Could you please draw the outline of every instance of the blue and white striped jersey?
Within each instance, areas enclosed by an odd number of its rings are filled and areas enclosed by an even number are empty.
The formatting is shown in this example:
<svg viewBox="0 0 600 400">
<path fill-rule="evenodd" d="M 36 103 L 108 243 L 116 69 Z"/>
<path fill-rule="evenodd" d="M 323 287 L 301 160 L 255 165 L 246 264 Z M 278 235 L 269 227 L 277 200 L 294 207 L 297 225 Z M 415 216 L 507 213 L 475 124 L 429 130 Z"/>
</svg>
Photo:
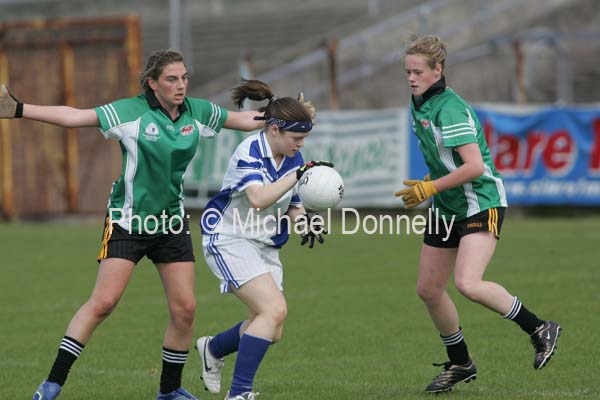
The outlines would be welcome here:
<svg viewBox="0 0 600 400">
<path fill-rule="evenodd" d="M 276 181 L 295 171 L 305 163 L 299 151 L 294 157 L 284 157 L 279 166 L 276 165 L 264 131 L 251 136 L 238 145 L 229 162 L 220 192 L 208 202 L 201 218 L 201 225 L 203 234 L 218 234 L 261 241 L 266 244 L 279 248 L 288 241 L 289 233 L 288 218 L 283 218 L 290 206 L 301 206 L 301 201 L 296 186 L 289 191 L 270 207 L 259 211 L 251 207 L 243 191 L 251 185 L 265 185 Z"/>
</svg>

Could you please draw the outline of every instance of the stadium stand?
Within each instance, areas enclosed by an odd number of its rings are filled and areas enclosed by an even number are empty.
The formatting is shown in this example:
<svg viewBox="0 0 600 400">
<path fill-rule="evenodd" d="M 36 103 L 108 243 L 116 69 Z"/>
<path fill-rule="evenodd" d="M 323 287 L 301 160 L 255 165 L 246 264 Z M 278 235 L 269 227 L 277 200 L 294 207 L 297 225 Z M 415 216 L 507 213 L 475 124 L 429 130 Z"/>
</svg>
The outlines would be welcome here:
<svg viewBox="0 0 600 400">
<path fill-rule="evenodd" d="M 212 0 L 208 1 L 182 1 L 182 50 L 186 53 L 193 76 L 190 94 L 208 98 L 227 105 L 226 89 L 235 85 L 240 75 L 239 63 L 243 54 L 251 55 L 251 67 L 255 75 L 266 78 L 279 92 L 306 91 L 319 107 L 329 108 L 327 55 L 323 47 L 324 40 L 338 39 L 337 64 L 340 109 L 393 107 L 405 104 L 408 94 L 399 62 L 403 43 L 414 33 L 440 34 L 451 49 L 447 72 L 449 82 L 471 101 L 484 102 L 524 101 L 531 102 L 592 102 L 598 100 L 596 86 L 600 72 L 596 62 L 600 51 L 599 37 L 600 13 L 595 0 L 459 0 L 400 1 L 382 0 L 306 0 L 301 2 L 290 0 L 254 0 L 251 7 L 245 0 Z M 125 15 L 133 12 L 142 15 L 143 56 L 147 56 L 153 49 L 169 47 L 169 2 L 158 0 L 107 0 L 101 2 L 86 0 L 3 0 L 0 21 L 20 19 Z M 513 42 L 521 38 L 523 59 L 523 74 L 518 83 L 515 76 L 515 50 Z M 294 67 L 285 73 L 286 65 Z"/>
</svg>

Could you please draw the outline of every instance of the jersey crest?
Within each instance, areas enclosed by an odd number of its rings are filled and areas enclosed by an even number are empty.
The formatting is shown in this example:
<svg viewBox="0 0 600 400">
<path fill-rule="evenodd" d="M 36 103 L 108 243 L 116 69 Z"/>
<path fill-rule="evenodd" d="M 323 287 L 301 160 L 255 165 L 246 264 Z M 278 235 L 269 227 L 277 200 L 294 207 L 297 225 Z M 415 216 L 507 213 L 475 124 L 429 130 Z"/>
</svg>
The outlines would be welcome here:
<svg viewBox="0 0 600 400">
<path fill-rule="evenodd" d="M 181 135 L 183 136 L 187 136 L 193 133 L 194 131 L 194 125 L 190 124 L 191 125 L 186 125 L 181 128 L 180 131 Z"/>
<path fill-rule="evenodd" d="M 149 141 L 156 141 L 160 139 L 158 126 L 152 122 L 148 124 L 145 130 L 144 138 Z"/>
</svg>

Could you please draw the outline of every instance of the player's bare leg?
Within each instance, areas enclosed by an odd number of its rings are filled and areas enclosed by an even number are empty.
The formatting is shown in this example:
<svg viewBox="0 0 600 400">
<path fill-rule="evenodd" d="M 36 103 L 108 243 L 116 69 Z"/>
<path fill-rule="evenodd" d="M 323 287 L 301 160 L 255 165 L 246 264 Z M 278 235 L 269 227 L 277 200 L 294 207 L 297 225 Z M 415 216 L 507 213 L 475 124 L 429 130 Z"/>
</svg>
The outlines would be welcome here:
<svg viewBox="0 0 600 400">
<path fill-rule="evenodd" d="M 99 324 L 107 318 L 117 305 L 128 283 L 135 264 L 131 261 L 119 258 L 108 258 L 101 261 L 98 271 L 95 286 L 89 299 L 79 309 L 73 317 L 61 342 L 57 356 L 47 379 L 40 384 L 33 397 L 34 400 L 52 400 L 57 398 L 72 366 L 82 352 L 84 347 Z"/>
<path fill-rule="evenodd" d="M 195 274 L 194 262 L 174 262 L 168 263 L 156 264 L 166 294 L 170 318 L 163 344 L 163 364 L 161 376 L 161 388 L 157 400 L 194 399 L 196 398 L 181 387 L 182 370 L 187 360 L 188 352 L 193 333 L 194 314 L 196 305 L 194 292 Z"/>
<path fill-rule="evenodd" d="M 438 248 L 424 244 L 421 252 L 417 290 L 419 297 L 423 300 L 434 323 L 439 332 L 446 347 L 450 361 L 434 365 L 444 367 L 441 373 L 435 377 L 425 390 L 429 393 L 437 393 L 451 390 L 454 385 L 461 382 L 468 382 L 476 378 L 477 370 L 475 365 L 471 360 L 460 328 L 458 315 L 455 305 L 447 294 L 446 287 L 455 265 L 457 249 L 453 248 Z"/>
<path fill-rule="evenodd" d="M 505 314 L 510 310 L 514 297 L 502 286 L 494 282 L 482 280 L 484 273 L 495 251 L 497 240 L 492 232 L 477 232 L 464 236 L 461 240 L 456 258 L 455 275 L 455 283 L 456 287 L 461 294 L 473 301 L 483 305 L 488 308 L 501 314 Z"/>
<path fill-rule="evenodd" d="M 226 398 L 235 399 L 250 399 L 254 397 L 253 382 L 256 372 L 269 346 L 276 340 L 281 338 L 282 327 L 287 313 L 287 305 L 284 297 L 271 275 L 266 273 L 251 280 L 232 292 L 248 306 L 250 316 L 254 316 L 249 322 L 240 340 L 232 384 Z"/>
<path fill-rule="evenodd" d="M 529 336 L 535 352 L 533 365 L 535 369 L 541 369 L 549 362 L 556 349 L 556 344 L 562 328 L 554 321 L 543 321 L 521 304 L 520 300 L 511 294 L 502 286 L 494 282 L 483 280 L 483 276 L 495 250 L 497 240 L 492 232 L 478 232 L 462 237 L 456 263 L 455 276 L 456 287 L 466 297 L 516 322 Z"/>
</svg>

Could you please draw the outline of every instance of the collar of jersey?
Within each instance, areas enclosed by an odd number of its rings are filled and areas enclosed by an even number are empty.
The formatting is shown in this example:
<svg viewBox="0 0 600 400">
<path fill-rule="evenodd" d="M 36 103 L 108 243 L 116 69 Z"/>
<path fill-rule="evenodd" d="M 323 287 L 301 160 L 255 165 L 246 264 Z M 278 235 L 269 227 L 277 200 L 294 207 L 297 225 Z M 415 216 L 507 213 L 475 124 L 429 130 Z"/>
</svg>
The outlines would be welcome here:
<svg viewBox="0 0 600 400">
<path fill-rule="evenodd" d="M 262 158 L 273 158 L 273 155 L 267 140 L 266 135 L 264 131 L 259 132 L 259 147 Z"/>
<path fill-rule="evenodd" d="M 150 90 L 145 93 L 146 99 L 149 105 L 152 109 L 160 109 L 170 120 L 171 118 L 169 114 L 162 106 L 156 96 L 152 90 Z M 187 111 L 187 107 L 184 102 L 178 106 L 179 112 L 179 116 L 175 121 L 186 111 Z"/>
<path fill-rule="evenodd" d="M 420 96 L 412 96 L 413 105 L 417 111 L 432 97 L 445 91 L 446 87 L 445 81 L 445 77 L 442 75 L 441 79 L 436 82 L 430 87 Z"/>
</svg>

